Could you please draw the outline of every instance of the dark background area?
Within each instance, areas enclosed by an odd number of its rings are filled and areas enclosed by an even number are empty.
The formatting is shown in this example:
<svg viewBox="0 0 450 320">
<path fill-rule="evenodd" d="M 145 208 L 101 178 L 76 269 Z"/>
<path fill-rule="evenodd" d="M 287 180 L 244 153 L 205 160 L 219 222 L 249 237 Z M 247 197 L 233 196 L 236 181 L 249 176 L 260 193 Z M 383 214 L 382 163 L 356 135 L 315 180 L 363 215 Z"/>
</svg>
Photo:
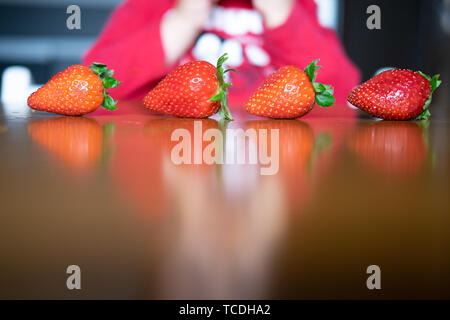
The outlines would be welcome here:
<svg viewBox="0 0 450 320">
<path fill-rule="evenodd" d="M 449 69 L 448 57 L 450 56 L 449 36 L 450 0 L 358 0 L 339 0 L 339 15 L 338 32 L 351 59 L 360 67 L 365 81 L 380 68 L 389 66 L 421 70 L 429 74 L 441 73 L 444 83 L 437 99 L 447 105 L 450 100 L 448 95 Z M 51 0 L 32 1 L 28 0 L 0 0 L 0 74 L 8 65 L 23 65 L 29 67 L 32 71 L 35 82 L 44 84 L 53 74 L 71 64 L 78 63 L 82 54 L 95 40 L 111 12 L 121 0 L 71 1 L 61 0 L 57 1 Z M 66 25 L 66 7 L 71 4 L 78 4 L 81 8 L 82 30 L 67 30 Z M 381 8 L 382 30 L 368 30 L 365 22 L 369 16 L 366 12 L 367 6 L 377 4 Z"/>
<path fill-rule="evenodd" d="M 434 96 L 434 104 L 440 106 L 433 108 L 433 116 L 447 116 L 450 103 L 449 89 L 450 75 L 449 59 L 450 55 L 450 0 L 361 0 L 355 1 L 347 0 L 341 2 L 340 8 L 341 12 L 340 36 L 351 59 L 358 65 L 362 72 L 363 80 L 367 80 L 381 67 L 393 67 L 420 70 L 429 75 L 440 74 L 443 81 L 441 87 Z M 370 30 L 364 26 L 369 15 L 365 14 L 367 7 L 373 4 L 378 5 L 381 9 L 382 30 Z"/>
<path fill-rule="evenodd" d="M 341 35 L 348 53 L 353 60 L 363 71 L 364 79 L 368 78 L 381 66 L 389 66 L 416 69 L 422 69 L 426 72 L 433 73 L 438 73 L 438 65 L 445 57 L 449 57 L 448 47 L 449 35 L 444 33 L 442 17 L 445 13 L 445 1 L 439 0 L 386 0 L 380 1 L 366 0 L 352 1 L 344 1 L 343 28 Z M 370 30 L 364 27 L 368 16 L 365 12 L 367 7 L 375 3 L 381 8 L 382 30 Z"/>
<path fill-rule="evenodd" d="M 29 67 L 32 71 L 35 82 L 44 83 L 55 73 L 68 66 L 80 62 L 80 57 L 95 40 L 115 6 L 122 1 L 118 0 L 81 0 L 68 1 L 64 0 L 0 0 L 0 74 L 9 65 L 21 65 Z M 69 30 L 66 26 L 66 20 L 69 15 L 65 11 L 70 4 L 78 4 L 81 9 L 81 30 Z"/>
</svg>

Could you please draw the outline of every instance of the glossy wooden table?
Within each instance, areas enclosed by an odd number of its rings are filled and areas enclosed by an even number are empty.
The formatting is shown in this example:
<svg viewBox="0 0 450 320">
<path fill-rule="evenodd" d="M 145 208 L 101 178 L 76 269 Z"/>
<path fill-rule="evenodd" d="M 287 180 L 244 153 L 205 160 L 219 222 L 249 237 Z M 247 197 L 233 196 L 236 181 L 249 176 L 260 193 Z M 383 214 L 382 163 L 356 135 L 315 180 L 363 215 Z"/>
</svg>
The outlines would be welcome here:
<svg viewBox="0 0 450 320">
<path fill-rule="evenodd" d="M 235 111 L 236 121 L 228 124 L 228 128 L 280 129 L 279 173 L 272 176 L 261 176 L 258 165 L 175 165 L 171 160 L 171 133 L 178 127 L 192 132 L 194 120 L 169 118 L 153 115 L 135 104 L 121 103 L 118 113 L 84 118 L 67 118 L 3 106 L 0 118 L 0 256 L 0 298 L 258 298 L 360 298 L 365 299 L 450 298 L 450 189 L 449 142 L 450 122 L 446 119 L 433 119 L 428 123 L 376 121 L 345 116 L 331 117 L 311 117 L 304 120 L 281 121 L 252 118 L 240 111 Z M 73 264 L 80 266 L 82 271 L 82 289 L 70 291 L 66 288 L 66 267 Z M 366 267 L 377 264 L 381 269 L 381 290 L 368 290 Z M 201 121 L 203 130 L 210 128 L 224 129 L 224 124 L 210 119 Z"/>
</svg>

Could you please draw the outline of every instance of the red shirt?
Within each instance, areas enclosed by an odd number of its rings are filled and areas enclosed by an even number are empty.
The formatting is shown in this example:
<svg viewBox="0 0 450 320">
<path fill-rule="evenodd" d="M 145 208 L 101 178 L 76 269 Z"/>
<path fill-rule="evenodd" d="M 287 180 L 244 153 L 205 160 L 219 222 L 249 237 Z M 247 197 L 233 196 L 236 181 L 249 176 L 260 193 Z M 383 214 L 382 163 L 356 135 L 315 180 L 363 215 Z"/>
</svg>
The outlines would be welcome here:
<svg viewBox="0 0 450 320">
<path fill-rule="evenodd" d="M 140 99 L 150 90 L 169 72 L 178 65 L 193 59 L 204 60 L 212 62 L 223 52 L 228 52 L 230 57 L 228 66 L 239 70 L 238 74 L 230 74 L 233 85 L 229 90 L 231 105 L 242 105 L 271 72 L 284 65 L 295 65 L 303 69 L 311 61 L 320 58 L 320 65 L 324 67 L 318 71 L 317 81 L 334 86 L 336 99 L 341 108 L 347 108 L 344 104 L 351 89 L 359 83 L 360 76 L 358 70 L 348 58 L 338 38 L 333 30 L 323 27 L 319 24 L 316 5 L 313 0 L 296 0 L 290 15 L 284 24 L 274 29 L 266 27 L 259 12 L 252 8 L 250 0 L 230 0 L 222 1 L 214 8 L 209 22 L 205 25 L 203 33 L 189 51 L 173 66 L 165 66 L 165 55 L 161 40 L 160 27 L 163 16 L 173 7 L 175 0 L 150 1 L 146 0 L 128 0 L 115 10 L 100 37 L 84 58 L 84 63 L 101 62 L 115 70 L 115 75 L 122 83 L 118 88 L 110 90 L 113 97 L 121 99 Z"/>
</svg>

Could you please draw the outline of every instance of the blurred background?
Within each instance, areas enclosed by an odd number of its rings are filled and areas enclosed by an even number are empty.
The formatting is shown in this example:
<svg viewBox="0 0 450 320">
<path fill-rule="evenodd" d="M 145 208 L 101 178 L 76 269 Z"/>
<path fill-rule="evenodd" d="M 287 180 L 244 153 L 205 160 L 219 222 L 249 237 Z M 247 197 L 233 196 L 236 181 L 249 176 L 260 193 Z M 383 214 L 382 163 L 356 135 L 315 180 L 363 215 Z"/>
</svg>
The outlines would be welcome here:
<svg viewBox="0 0 450 320">
<path fill-rule="evenodd" d="M 441 75 L 443 84 L 434 97 L 433 112 L 436 122 L 371 121 L 366 119 L 320 117 L 294 121 L 238 118 L 228 125 L 230 129 L 280 129 L 280 173 L 272 177 L 258 175 L 259 167 L 250 165 L 176 166 L 170 159 L 172 146 L 168 142 L 174 129 L 183 128 L 195 136 L 193 120 L 158 116 L 136 107 L 136 114 L 118 110 L 116 114 L 97 117 L 56 117 L 39 113 L 27 118 L 16 112 L 18 106 L 30 110 L 25 104 L 4 103 L 4 98 L 24 100 L 29 91 L 69 65 L 79 63 L 84 52 L 92 45 L 113 10 L 122 0 L 0 0 L 0 86 L 3 90 L 0 111 L 0 194 L 1 212 L 0 235 L 0 298 L 126 298 L 235 298 L 316 298 L 331 299 L 450 298 L 450 216 L 449 187 L 450 131 L 449 112 L 450 0 L 317 0 L 320 23 L 336 30 L 352 60 L 357 64 L 365 81 L 382 67 L 403 67 Z M 366 266 L 376 263 L 383 267 L 382 294 L 366 290 Z M 66 267 L 70 264 L 81 265 L 84 289 L 76 293 L 65 289 Z M 66 29 L 67 7 L 74 4 L 81 6 L 81 30 Z M 381 8 L 382 30 L 367 30 L 367 7 L 375 4 Z M 222 128 L 215 119 L 202 119 L 203 130 Z M 234 148 L 230 138 L 225 138 L 225 152 Z M 133 107 L 132 102 L 124 101 L 125 106 Z"/>
<path fill-rule="evenodd" d="M 337 31 L 350 57 L 359 67 L 363 75 L 363 80 L 367 80 L 378 70 L 383 67 L 399 67 L 421 70 L 429 74 L 440 73 L 444 83 L 435 101 L 440 107 L 434 112 L 444 116 L 449 115 L 446 106 L 450 100 L 448 93 L 450 44 L 450 0 L 398 0 L 394 1 L 382 0 L 363 0 L 359 1 L 339 0 L 317 0 L 320 23 Z M 71 64 L 79 63 L 83 54 L 94 41 L 114 8 L 120 4 L 123 0 L 0 0 L 0 75 L 10 66 L 23 66 L 31 70 L 32 82 L 39 84 L 44 83 L 54 74 Z M 81 30 L 70 30 L 66 29 L 67 7 L 72 4 L 80 5 L 81 11 Z M 381 8 L 382 30 L 366 29 L 367 7 L 374 4 Z M 7 79 L 4 75 L 0 80 L 0 87 L 4 90 Z"/>
</svg>

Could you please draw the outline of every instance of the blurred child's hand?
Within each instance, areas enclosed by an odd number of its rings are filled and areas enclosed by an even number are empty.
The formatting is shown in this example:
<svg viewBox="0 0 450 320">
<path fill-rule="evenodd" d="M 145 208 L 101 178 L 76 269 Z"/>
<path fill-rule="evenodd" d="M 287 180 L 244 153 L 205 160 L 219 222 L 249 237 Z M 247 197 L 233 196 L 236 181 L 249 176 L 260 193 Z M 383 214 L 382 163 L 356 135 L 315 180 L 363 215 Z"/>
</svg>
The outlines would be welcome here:
<svg viewBox="0 0 450 320">
<path fill-rule="evenodd" d="M 202 28 L 207 21 L 209 17 L 213 3 L 217 1 L 211 0 L 178 0 L 175 9 L 178 13 L 185 21 L 187 23 L 196 28 Z"/>
<path fill-rule="evenodd" d="M 174 9 L 163 18 L 161 26 L 161 33 L 163 45 L 166 56 L 166 63 L 169 65 L 178 60 L 189 48 L 193 43 L 204 25 L 208 20 L 212 7 L 216 0 L 178 0 Z"/>
<path fill-rule="evenodd" d="M 281 25 L 286 21 L 290 14 L 293 6 L 294 0 L 252 0 L 254 8 L 261 12 L 265 20 L 266 25 L 270 28 L 275 28 Z"/>
</svg>

